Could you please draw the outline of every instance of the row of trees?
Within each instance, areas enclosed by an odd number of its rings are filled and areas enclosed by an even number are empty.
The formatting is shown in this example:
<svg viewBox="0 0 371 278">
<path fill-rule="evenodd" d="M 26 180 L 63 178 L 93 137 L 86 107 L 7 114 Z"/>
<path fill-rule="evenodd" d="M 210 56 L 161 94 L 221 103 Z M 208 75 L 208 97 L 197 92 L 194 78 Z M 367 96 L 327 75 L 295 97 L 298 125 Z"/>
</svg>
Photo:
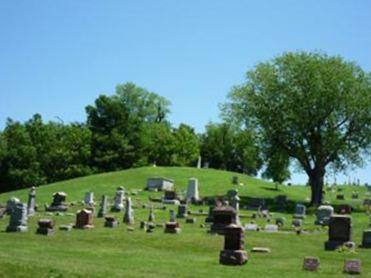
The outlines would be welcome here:
<svg viewBox="0 0 371 278">
<path fill-rule="evenodd" d="M 44 123 L 39 114 L 23 124 L 9 120 L 4 131 L 0 133 L 0 191 L 41 184 L 102 171 L 111 171 L 155 163 L 159 165 L 195 166 L 199 155 L 214 168 L 230 170 L 255 175 L 262 169 L 264 177 L 281 183 L 290 177 L 290 166 L 294 161 L 307 175 L 312 191 L 311 204 L 321 205 L 325 173 L 330 168 L 340 172 L 350 165 L 361 165 L 369 155 L 371 144 L 371 76 L 355 64 L 338 57 L 332 57 L 322 53 L 297 52 L 285 54 L 265 63 L 261 63 L 247 73 L 246 83 L 233 88 L 228 97 L 228 102 L 222 106 L 222 124 L 207 124 L 204 134 L 198 134 L 189 126 L 182 124 L 176 128 L 172 127 L 168 120 L 170 102 L 163 97 L 130 83 L 117 86 L 114 96 L 100 95 L 94 104 L 86 107 L 87 123 L 64 125 L 52 122 Z"/>
<path fill-rule="evenodd" d="M 169 111 L 169 101 L 132 83 L 128 83 L 117 86 L 114 96 L 100 95 L 93 104 L 86 107 L 87 119 L 86 123 L 63 124 L 58 122 L 44 122 L 38 113 L 23 124 L 9 119 L 4 130 L 0 134 L 0 191 L 6 191 L 68 179 L 100 172 L 113 171 L 134 167 L 144 166 L 153 164 L 171 166 L 195 166 L 200 156 L 214 168 L 244 172 L 255 175 L 263 164 L 259 154 L 259 149 L 255 142 L 253 134 L 246 131 L 234 129 L 226 124 L 208 124 L 205 134 L 196 134 L 193 128 L 185 124 L 181 124 L 177 127 L 172 127 L 168 119 Z"/>
</svg>

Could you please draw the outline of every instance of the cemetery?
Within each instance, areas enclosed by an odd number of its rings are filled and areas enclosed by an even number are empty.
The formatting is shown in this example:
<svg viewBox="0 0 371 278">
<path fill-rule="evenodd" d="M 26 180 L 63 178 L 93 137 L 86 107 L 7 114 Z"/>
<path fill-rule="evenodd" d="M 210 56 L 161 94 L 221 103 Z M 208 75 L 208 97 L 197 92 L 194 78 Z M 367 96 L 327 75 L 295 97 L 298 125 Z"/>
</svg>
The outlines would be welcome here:
<svg viewBox="0 0 371 278">
<path fill-rule="evenodd" d="M 200 277 L 206 275 L 217 277 L 222 273 L 227 276 L 268 277 L 279 277 L 281 272 L 289 272 L 296 277 L 306 277 L 310 274 L 321 277 L 340 277 L 349 273 L 355 274 L 360 273 L 360 277 L 370 277 L 371 269 L 371 223 L 364 201 L 367 188 L 357 187 L 358 199 L 351 198 L 354 190 L 352 186 L 341 187 L 345 199 L 339 200 L 335 191 L 326 195 L 326 204 L 315 210 L 307 207 L 309 188 L 302 186 L 282 186 L 278 192 L 266 188 L 274 188 L 275 184 L 239 174 L 238 179 L 243 185 L 233 183 L 236 173 L 208 169 L 161 167 L 145 167 L 118 172 L 109 175 L 103 174 L 70 180 L 45 186 L 0 194 L 0 203 L 8 210 L 0 221 L 1 238 L 0 243 L 0 268 L 5 275 L 28 273 L 37 276 L 46 273 L 63 277 L 85 276 L 87 266 L 93 274 L 88 277 L 114 276 L 143 277 L 149 272 L 154 277 L 169 277 L 173 275 L 180 277 Z M 163 206 L 149 200 L 149 196 L 162 199 L 165 191 L 149 192 L 138 188 L 147 184 L 148 175 L 163 175 L 173 178 L 172 190 L 180 195 L 168 194 L 169 198 L 176 197 L 181 204 L 167 204 Z M 257 200 L 266 200 L 256 208 Z M 137 191 L 138 195 L 129 195 L 130 191 Z M 243 200 L 252 200 L 251 206 Z M 52 200 L 52 205 L 42 206 Z M 93 202 L 92 195 L 99 201 Z M 201 200 L 212 200 L 214 196 L 215 202 Z"/>
</svg>

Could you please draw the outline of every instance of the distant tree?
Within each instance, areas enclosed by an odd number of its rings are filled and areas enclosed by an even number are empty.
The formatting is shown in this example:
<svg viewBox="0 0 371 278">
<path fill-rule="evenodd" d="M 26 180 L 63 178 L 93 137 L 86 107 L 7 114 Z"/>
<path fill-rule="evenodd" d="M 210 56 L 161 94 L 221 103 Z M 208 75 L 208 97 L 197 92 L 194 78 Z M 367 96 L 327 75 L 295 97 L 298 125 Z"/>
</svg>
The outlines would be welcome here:
<svg viewBox="0 0 371 278">
<path fill-rule="evenodd" d="M 297 52 L 299 53 L 287 53 L 268 62 L 259 64 L 252 70 L 247 73 L 247 83 L 233 89 L 229 96 L 230 101 L 224 108 L 224 112 L 235 122 L 243 126 L 256 129 L 261 135 L 266 143 L 285 151 L 286 155 L 296 160 L 308 176 L 312 192 L 311 205 L 319 205 L 322 201 L 322 193 L 326 169 L 331 163 L 337 169 L 341 169 L 347 165 L 354 164 L 359 165 L 362 161 L 362 152 L 369 150 L 371 141 L 371 81 L 370 74 L 365 73 L 360 67 L 353 63 L 345 61 L 340 57 L 333 57 L 320 53 Z"/>
<path fill-rule="evenodd" d="M 282 151 L 279 151 L 276 149 L 269 151 L 266 154 L 266 168 L 262 175 L 264 178 L 271 179 L 277 184 L 281 184 L 285 181 L 289 179 L 291 177 L 289 168 L 290 164 L 290 159 L 286 152 Z"/>
<path fill-rule="evenodd" d="M 102 171 L 109 171 L 128 168 L 147 158 L 142 157 L 143 153 L 141 144 L 142 140 L 141 135 L 144 127 L 152 123 L 165 123 L 167 115 L 169 112 L 169 101 L 158 95 L 150 92 L 132 83 L 126 83 L 116 87 L 116 94 L 112 96 L 107 96 L 101 95 L 96 100 L 94 106 L 88 106 L 86 110 L 88 117 L 87 124 L 92 133 L 92 165 Z"/>
<path fill-rule="evenodd" d="M 179 127 L 173 130 L 173 136 L 174 138 L 172 156 L 171 161 L 171 165 L 178 166 L 195 166 L 198 158 L 200 154 L 200 145 L 199 138 L 195 132 L 193 128 L 185 124 L 180 124 Z"/>
<path fill-rule="evenodd" d="M 238 130 L 228 123 L 216 124 L 211 123 L 206 126 L 206 132 L 202 135 L 201 144 L 201 153 L 204 160 L 209 162 L 211 168 L 222 169 L 233 171 L 243 172 L 252 175 L 256 175 L 261 166 L 261 160 L 259 157 L 259 149 L 252 133 L 247 131 Z"/>
</svg>

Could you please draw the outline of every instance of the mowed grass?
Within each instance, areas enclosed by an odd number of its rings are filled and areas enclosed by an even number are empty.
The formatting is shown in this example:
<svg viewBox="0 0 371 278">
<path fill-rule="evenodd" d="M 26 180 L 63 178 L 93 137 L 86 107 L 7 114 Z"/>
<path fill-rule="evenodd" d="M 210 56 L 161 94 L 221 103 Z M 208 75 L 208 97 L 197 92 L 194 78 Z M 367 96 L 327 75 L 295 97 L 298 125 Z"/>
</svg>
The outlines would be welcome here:
<svg viewBox="0 0 371 278">
<path fill-rule="evenodd" d="M 284 216 L 287 220 L 283 232 L 276 233 L 256 232 L 245 232 L 245 246 L 249 256 L 249 262 L 243 266 L 224 266 L 219 264 L 219 253 L 223 246 L 224 237 L 207 234 L 207 229 L 199 226 L 204 222 L 205 216 L 196 216 L 197 224 L 186 224 L 183 219 L 179 219 L 182 231 L 179 235 L 165 234 L 162 228 L 156 228 L 154 233 L 150 234 L 139 229 L 139 222 L 148 218 L 148 209 L 142 209 L 141 205 L 148 202 L 148 196 L 161 196 L 162 194 L 143 191 L 131 196 L 135 206 L 135 231 L 128 231 L 126 225 L 122 223 L 115 229 L 103 228 L 103 219 L 94 218 L 95 228 L 90 230 L 74 230 L 67 232 L 56 230 L 55 235 L 47 237 L 35 234 L 37 226 L 37 220 L 41 218 L 54 218 L 57 227 L 62 224 L 74 223 L 75 219 L 74 213 L 83 206 L 80 203 L 86 191 L 93 191 L 98 203 L 102 194 L 108 194 L 111 203 L 117 186 L 124 186 L 127 191 L 144 188 L 148 177 L 161 176 L 174 179 L 178 193 L 186 190 L 189 177 L 198 177 L 201 196 L 209 196 L 224 195 L 228 189 L 235 188 L 231 183 L 232 176 L 238 175 L 243 184 L 237 187 L 242 198 L 255 197 L 273 198 L 277 195 L 285 194 L 293 203 L 305 201 L 310 195 L 308 187 L 282 186 L 276 191 L 273 184 L 264 181 L 233 173 L 208 169 L 157 167 L 147 167 L 118 172 L 91 176 L 48 185 L 37 189 L 37 202 L 40 209 L 36 216 L 29 219 L 29 231 L 25 233 L 3 233 L 9 221 L 8 216 L 0 220 L 0 277 L 232 277 L 347 277 L 342 272 L 344 258 L 358 258 L 362 260 L 362 277 L 371 277 L 371 249 L 357 248 L 356 252 L 324 251 L 324 243 L 327 239 L 327 230 L 314 225 L 314 216 L 310 214 L 304 221 L 304 229 L 311 231 L 297 236 L 291 228 L 292 212 L 279 213 L 273 212 L 275 216 Z M 73 214 L 51 215 L 44 212 L 43 204 L 51 202 L 52 192 L 64 191 L 68 194 L 67 201 L 77 203 L 68 210 Z M 358 245 L 361 241 L 362 231 L 368 227 L 369 217 L 361 211 L 352 214 L 353 224 L 353 239 Z M 344 187 L 343 192 L 346 198 L 342 203 L 349 202 L 361 209 L 361 201 L 366 195 L 364 188 Z M 302 270 L 303 256 L 318 256 L 321 261 L 321 270 L 316 273 L 309 273 Z M 16 196 L 26 203 L 28 190 L 21 190 L 0 195 L 0 203 L 4 203 L 12 196 Z M 156 224 L 168 221 L 170 205 L 167 210 L 156 210 Z M 269 254 L 250 253 L 251 248 L 256 246 L 268 247 L 273 251 Z M 251 221 L 252 211 L 241 210 L 243 224 Z M 350 200 L 351 193 L 356 190 L 360 193 L 360 200 Z M 189 206 L 191 211 L 208 210 L 207 206 Z M 326 193 L 326 199 L 335 200 L 336 193 Z M 124 213 L 112 213 L 121 221 Z M 257 219 L 258 224 L 265 226 L 265 219 Z"/>
</svg>

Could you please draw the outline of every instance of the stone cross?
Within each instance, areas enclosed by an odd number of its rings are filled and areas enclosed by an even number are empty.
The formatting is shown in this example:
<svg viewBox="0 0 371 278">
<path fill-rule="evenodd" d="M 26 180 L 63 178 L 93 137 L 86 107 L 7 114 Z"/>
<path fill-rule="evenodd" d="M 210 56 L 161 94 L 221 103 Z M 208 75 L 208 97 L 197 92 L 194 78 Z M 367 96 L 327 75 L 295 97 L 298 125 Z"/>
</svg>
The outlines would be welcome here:
<svg viewBox="0 0 371 278">
<path fill-rule="evenodd" d="M 6 232 L 25 232 L 28 230 L 27 223 L 28 218 L 27 215 L 27 205 L 19 202 L 15 204 L 10 213 L 10 219 L 9 224 L 6 229 Z"/>
<path fill-rule="evenodd" d="M 35 210 L 36 202 L 35 203 L 36 195 L 36 191 L 35 187 L 32 187 L 30 190 L 28 197 L 27 212 L 29 217 L 35 214 Z"/>
<path fill-rule="evenodd" d="M 126 200 L 125 207 L 124 220 L 123 218 L 124 223 L 131 225 L 134 224 L 134 210 L 132 208 L 132 202 L 130 197 L 127 197 Z"/>
</svg>

